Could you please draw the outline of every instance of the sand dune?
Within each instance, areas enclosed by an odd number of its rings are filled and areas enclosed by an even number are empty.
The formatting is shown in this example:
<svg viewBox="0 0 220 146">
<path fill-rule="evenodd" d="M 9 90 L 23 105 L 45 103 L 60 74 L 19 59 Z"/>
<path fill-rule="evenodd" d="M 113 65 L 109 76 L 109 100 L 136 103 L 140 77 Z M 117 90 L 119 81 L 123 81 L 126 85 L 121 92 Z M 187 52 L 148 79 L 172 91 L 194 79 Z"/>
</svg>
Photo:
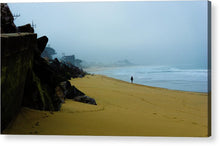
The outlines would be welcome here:
<svg viewBox="0 0 220 146">
<path fill-rule="evenodd" d="M 82 78 L 72 79 L 70 84 L 74 85 L 89 96 L 96 99 L 98 106 L 76 102 L 68 99 L 62 106 L 61 111 L 52 113 L 44 111 L 39 111 L 27 108 L 23 108 L 15 120 L 3 133 L 14 134 L 41 134 L 76 135 L 105 135 L 128 136 L 204 136 L 202 137 L 208 136 L 208 114 L 207 109 L 208 95 L 204 93 L 184 92 L 133 84 L 99 75 L 90 76 L 92 75 Z"/>
</svg>

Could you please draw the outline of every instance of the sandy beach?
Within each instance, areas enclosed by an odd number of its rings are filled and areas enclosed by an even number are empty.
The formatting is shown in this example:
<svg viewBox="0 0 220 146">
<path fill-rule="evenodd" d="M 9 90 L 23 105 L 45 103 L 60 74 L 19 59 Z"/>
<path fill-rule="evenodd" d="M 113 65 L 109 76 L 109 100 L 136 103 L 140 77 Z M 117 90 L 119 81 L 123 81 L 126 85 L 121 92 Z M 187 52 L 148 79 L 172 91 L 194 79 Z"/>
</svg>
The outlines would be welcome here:
<svg viewBox="0 0 220 146">
<path fill-rule="evenodd" d="M 54 112 L 40 111 L 27 108 L 22 108 L 16 119 L 10 124 L 8 128 L 3 131 L 4 134 L 40 134 L 49 135 L 53 134 L 58 135 L 82 135 L 123 136 L 175 136 L 204 137 L 208 136 L 208 93 L 201 93 L 178 91 L 140 85 L 130 83 L 99 75 L 89 75 L 82 78 L 77 78 L 70 81 L 72 85 L 76 86 L 77 88 L 96 100 L 97 106 L 77 102 L 70 100 L 66 100 L 59 112 Z"/>
</svg>

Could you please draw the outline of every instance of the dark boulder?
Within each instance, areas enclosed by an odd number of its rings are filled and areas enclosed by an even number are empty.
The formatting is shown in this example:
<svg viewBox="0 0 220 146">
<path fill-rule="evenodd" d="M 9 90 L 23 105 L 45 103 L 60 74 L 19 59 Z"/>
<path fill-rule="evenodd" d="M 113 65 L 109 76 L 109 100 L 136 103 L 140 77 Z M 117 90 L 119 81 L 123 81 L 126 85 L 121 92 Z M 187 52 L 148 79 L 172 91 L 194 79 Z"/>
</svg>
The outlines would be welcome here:
<svg viewBox="0 0 220 146">
<path fill-rule="evenodd" d="M 60 108 L 62 101 L 58 96 L 55 96 L 56 90 L 55 85 L 52 86 L 46 82 L 41 79 L 35 72 L 31 71 L 27 77 L 26 83 L 25 86 L 23 101 L 22 105 L 28 107 L 35 109 L 45 110 L 52 111 L 58 111 Z"/>
<path fill-rule="evenodd" d="M 14 18 L 7 4 L 8 3 L 1 3 L 1 33 L 9 33 L 24 32 L 34 33 L 34 29 L 32 28 L 30 24 L 23 25 L 23 26 L 16 27 L 16 25 L 14 23 Z"/>
<path fill-rule="evenodd" d="M 97 105 L 95 100 L 92 98 L 88 96 L 84 95 L 82 96 L 78 96 L 73 98 L 74 101 L 76 101 L 89 104 Z"/>
<path fill-rule="evenodd" d="M 77 96 L 81 96 L 86 95 L 84 93 L 79 90 L 74 86 L 71 86 L 70 82 L 68 81 L 64 81 L 60 83 L 60 86 L 63 90 L 63 92 L 65 96 L 65 98 L 69 99 L 73 99 Z"/>
<path fill-rule="evenodd" d="M 70 99 L 74 99 L 76 96 L 80 96 L 85 95 L 84 93 L 79 90 L 74 86 L 72 86 L 67 90 L 66 97 L 66 98 Z"/>
<path fill-rule="evenodd" d="M 72 78 L 83 77 L 87 74 L 87 73 L 75 66 L 70 64 L 68 64 L 61 62 L 56 58 L 55 59 L 50 61 L 50 64 L 49 64 L 51 68 L 53 68 L 55 72 L 64 77 L 68 80 Z"/>
<path fill-rule="evenodd" d="M 63 101 L 61 97 L 60 96 L 59 91 L 57 87 L 61 81 L 67 80 L 66 79 L 55 72 L 50 66 L 46 60 L 40 57 L 41 52 L 43 51 L 48 41 L 48 37 L 44 36 L 37 39 L 37 47 L 34 51 L 34 57 L 33 61 L 32 70 L 29 71 L 25 85 L 23 104 L 23 106 L 24 106 L 36 109 L 45 110 L 56 111 L 60 109 L 61 104 Z"/>
<path fill-rule="evenodd" d="M 44 50 L 47 44 L 48 40 L 49 39 L 45 36 L 43 36 L 37 39 L 38 49 L 40 53 L 41 54 Z"/>
<path fill-rule="evenodd" d="M 55 50 L 55 49 L 52 48 L 48 46 L 47 47 L 46 46 L 44 50 L 41 54 L 41 58 L 42 57 L 47 60 L 52 60 L 53 59 L 53 55 L 57 54 Z"/>
<path fill-rule="evenodd" d="M 60 97 L 64 95 L 65 96 L 64 99 L 66 98 L 69 99 L 73 99 L 74 101 L 83 102 L 81 103 L 86 103 L 90 104 L 97 105 L 95 99 L 92 98 L 87 96 L 82 92 L 75 87 L 76 86 L 71 86 L 70 82 L 68 81 L 63 81 L 65 82 L 61 82 L 60 85 L 60 86 L 63 90 L 63 95 L 62 93 L 58 93 L 60 94 Z"/>
<path fill-rule="evenodd" d="M 1 33 L 15 33 L 17 28 L 16 27 L 13 21 L 14 21 L 14 18 L 7 4 L 5 3 L 1 3 Z"/>
<path fill-rule="evenodd" d="M 65 101 L 65 93 L 64 93 L 62 88 L 59 86 L 58 85 L 55 89 L 55 96 L 57 96 L 61 101 L 63 104 Z"/>
<path fill-rule="evenodd" d="M 23 104 L 23 106 L 24 106 L 36 109 L 53 111 L 54 110 L 56 111 L 60 109 L 61 103 L 63 102 L 61 98 L 55 94 L 57 90 L 56 88 L 59 84 L 62 81 L 66 79 L 61 77 L 48 65 L 48 62 L 36 54 L 40 53 L 39 52 L 35 52 L 33 63 L 32 70 L 29 71 L 25 85 Z M 40 49 L 39 48 L 35 50 L 35 51 Z"/>
<path fill-rule="evenodd" d="M 34 29 L 32 28 L 30 24 L 25 24 L 27 25 L 19 26 L 17 28 L 17 32 L 25 32 L 34 33 Z"/>
<path fill-rule="evenodd" d="M 60 86 L 65 90 L 69 90 L 67 89 L 71 88 L 71 85 L 69 81 L 64 81 L 60 83 Z"/>
</svg>

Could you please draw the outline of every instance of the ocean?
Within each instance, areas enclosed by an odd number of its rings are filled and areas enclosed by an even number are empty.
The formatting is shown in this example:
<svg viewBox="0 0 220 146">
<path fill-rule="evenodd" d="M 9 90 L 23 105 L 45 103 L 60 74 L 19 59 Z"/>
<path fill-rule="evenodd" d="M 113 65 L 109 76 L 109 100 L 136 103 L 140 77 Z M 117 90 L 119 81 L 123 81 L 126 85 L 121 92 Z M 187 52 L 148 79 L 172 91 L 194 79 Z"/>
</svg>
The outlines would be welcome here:
<svg viewBox="0 0 220 146">
<path fill-rule="evenodd" d="M 133 82 L 137 84 L 145 85 L 164 88 L 175 90 L 187 91 L 198 92 L 208 92 L 208 70 L 206 69 L 187 69 L 175 67 L 161 66 L 132 66 L 130 67 L 120 67 L 106 68 L 90 71 L 87 72 L 91 73 L 105 75 L 113 78 L 129 82 L 132 75 L 134 79 L 134 81 Z"/>
</svg>

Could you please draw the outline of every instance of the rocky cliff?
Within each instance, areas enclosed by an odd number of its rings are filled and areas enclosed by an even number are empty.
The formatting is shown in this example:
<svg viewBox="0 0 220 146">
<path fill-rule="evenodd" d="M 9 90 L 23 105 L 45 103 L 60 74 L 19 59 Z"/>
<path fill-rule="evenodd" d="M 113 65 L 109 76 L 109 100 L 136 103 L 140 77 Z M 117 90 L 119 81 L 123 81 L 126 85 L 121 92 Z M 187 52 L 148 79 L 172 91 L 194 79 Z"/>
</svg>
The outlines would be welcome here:
<svg viewBox="0 0 220 146">
<path fill-rule="evenodd" d="M 26 77 L 28 73 L 31 69 L 33 65 L 34 52 L 34 48 L 35 50 L 37 46 L 37 34 L 27 33 L 18 34 L 14 33 L 15 34 L 2 34 L 1 37 L 1 108 L 2 130 L 6 126 L 19 111 L 20 108 L 22 103 L 24 92 L 25 84 L 27 79 Z"/>
<path fill-rule="evenodd" d="M 60 78 L 54 75 L 46 69 L 49 65 L 41 58 L 40 59 L 40 54 L 47 42 L 47 38 L 45 37 L 37 39 L 37 35 L 33 33 L 9 33 L 1 35 L 1 97 L 1 117 L 2 121 L 1 125 L 3 130 L 8 124 L 16 115 L 18 113 L 21 106 L 25 106 L 30 107 L 35 109 L 46 110 L 59 110 L 61 102 L 62 102 L 60 98 L 56 96 L 55 89 L 61 81 L 65 80 L 65 78 Z"/>
<path fill-rule="evenodd" d="M 73 86 L 71 86 L 68 80 L 72 77 L 81 77 L 85 75 L 83 71 L 76 67 L 69 67 L 61 63 L 57 60 L 52 61 L 51 63 L 41 57 L 41 53 L 43 52 L 48 41 L 48 38 L 45 36 L 37 38 L 37 34 L 33 33 L 33 28 L 29 25 L 25 25 L 21 27 L 16 27 L 13 22 L 13 17 L 7 5 L 8 4 L 1 4 L 1 14 L 2 18 L 1 29 L 1 130 L 7 127 L 9 123 L 13 120 L 19 111 L 22 106 L 42 110 L 56 111 L 60 109 L 61 103 L 64 102 L 65 98 L 69 98 L 73 100 L 96 105 L 95 100 L 87 96 L 82 92 L 77 89 Z"/>
<path fill-rule="evenodd" d="M 41 37 L 37 39 L 37 35 L 33 33 L 9 33 L 1 35 L 1 60 L 2 58 L 1 67 L 1 120 L 2 118 L 1 129 L 3 130 L 17 114 L 22 106 L 28 107 L 41 110 L 58 111 L 60 108 L 62 102 L 67 98 L 77 101 L 96 105 L 95 100 L 87 96 L 82 92 L 77 89 L 73 86 L 71 86 L 68 80 L 72 77 L 81 77 L 85 75 L 83 71 L 78 68 L 74 66 L 70 67 L 65 65 L 61 63 L 56 59 L 50 63 L 44 59 L 40 56 L 44 49 L 47 43 L 48 39 L 46 36 Z"/>
</svg>

